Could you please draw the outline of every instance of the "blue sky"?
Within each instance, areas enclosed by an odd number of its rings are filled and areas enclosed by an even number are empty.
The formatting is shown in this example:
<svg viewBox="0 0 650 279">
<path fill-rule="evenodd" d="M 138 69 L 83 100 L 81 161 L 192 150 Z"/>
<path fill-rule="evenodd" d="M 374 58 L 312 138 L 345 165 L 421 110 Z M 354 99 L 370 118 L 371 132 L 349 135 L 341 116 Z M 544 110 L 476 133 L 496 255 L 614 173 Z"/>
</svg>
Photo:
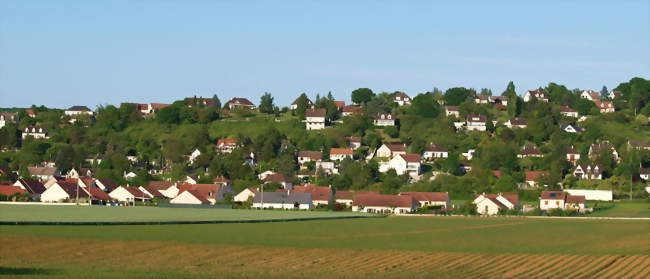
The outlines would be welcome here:
<svg viewBox="0 0 650 279">
<path fill-rule="evenodd" d="M 498 95 L 512 79 L 519 93 L 555 82 L 574 88 L 599 90 L 604 84 L 610 88 L 635 76 L 650 78 L 650 1 L 178 1 L 0 1 L 0 107 L 40 105 L 63 108 L 72 105 L 86 105 L 93 108 L 101 104 L 118 104 L 122 102 L 171 102 L 187 96 L 218 94 L 222 102 L 234 96 L 246 97 L 257 104 L 262 93 L 271 91 L 278 105 L 288 105 L 301 91 L 313 96 L 331 91 L 336 98 L 348 101 L 351 90 L 367 86 L 376 92 L 401 90 L 413 95 L 437 87 L 441 89 L 458 86 L 492 89 Z"/>
</svg>

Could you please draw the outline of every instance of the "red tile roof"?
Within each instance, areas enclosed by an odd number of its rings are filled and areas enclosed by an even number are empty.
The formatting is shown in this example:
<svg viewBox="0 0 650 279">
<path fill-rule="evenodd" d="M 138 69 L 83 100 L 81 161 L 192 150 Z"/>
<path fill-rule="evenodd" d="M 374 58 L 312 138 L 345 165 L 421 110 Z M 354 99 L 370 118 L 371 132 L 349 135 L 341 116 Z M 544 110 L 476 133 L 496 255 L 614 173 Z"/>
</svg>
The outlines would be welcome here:
<svg viewBox="0 0 650 279">
<path fill-rule="evenodd" d="M 546 176 L 548 175 L 548 171 L 526 171 L 525 174 L 525 181 L 538 181 L 542 176 Z"/>
<path fill-rule="evenodd" d="M 91 188 L 85 189 L 89 194 L 93 200 L 100 200 L 104 201 L 113 200 L 107 193 L 98 188 L 94 187 L 89 187 Z"/>
<path fill-rule="evenodd" d="M 179 187 L 179 193 L 182 193 L 184 191 L 191 190 L 193 195 L 195 196 L 198 194 L 201 198 L 206 199 L 216 199 L 218 193 L 223 185 L 217 184 L 184 184 Z"/>
<path fill-rule="evenodd" d="M 0 195 L 10 196 L 16 194 L 24 194 L 28 192 L 24 190 L 18 186 L 6 185 L 0 185 Z"/>
<path fill-rule="evenodd" d="M 344 108 L 345 106 L 345 101 L 334 101 L 334 102 L 339 110 Z"/>
<path fill-rule="evenodd" d="M 406 151 L 406 147 L 405 144 L 401 143 L 384 143 L 385 146 L 392 152 L 404 152 Z"/>
<path fill-rule="evenodd" d="M 285 183 L 292 182 L 292 180 L 288 177 L 283 174 L 279 173 L 274 173 L 266 176 L 263 180 L 265 182 L 270 182 Z"/>
<path fill-rule="evenodd" d="M 322 118 L 326 117 L 327 111 L 326 109 L 310 109 L 305 112 L 306 117 L 322 117 Z"/>
<path fill-rule="evenodd" d="M 542 191 L 540 197 L 541 195 L 541 199 L 554 200 L 565 200 L 567 194 L 565 192 L 561 191 Z"/>
<path fill-rule="evenodd" d="M 330 154 L 340 154 L 351 155 L 353 154 L 353 150 L 350 148 L 331 148 L 330 150 Z"/>
<path fill-rule="evenodd" d="M 39 181 L 34 179 L 22 179 L 22 178 L 18 180 L 26 189 L 30 194 L 42 194 L 46 189 L 43 184 Z"/>
<path fill-rule="evenodd" d="M 417 200 L 421 202 L 426 201 L 430 201 L 445 202 L 449 200 L 449 196 L 448 193 L 444 192 L 402 192 L 398 195 L 403 195 L 410 196 L 414 197 Z"/>
<path fill-rule="evenodd" d="M 568 195 L 566 198 L 566 203 L 573 203 L 582 204 L 586 203 L 586 197 L 582 195 Z"/>
<path fill-rule="evenodd" d="M 156 198 L 166 198 L 166 196 L 162 194 L 159 190 L 153 187 L 143 187 L 144 189 Z"/>
<path fill-rule="evenodd" d="M 358 111 L 362 108 L 359 106 L 345 106 L 342 111 L 344 112 L 348 112 L 353 113 Z"/>
<path fill-rule="evenodd" d="M 224 184 L 228 183 L 232 183 L 232 180 L 228 179 L 224 177 L 216 177 L 218 178 L 214 178 L 213 181 L 215 183 L 220 183 Z"/>
<path fill-rule="evenodd" d="M 321 160 L 323 157 L 323 155 L 321 151 L 314 151 L 302 150 L 298 152 L 298 157 L 308 157 L 312 160 Z"/>
<path fill-rule="evenodd" d="M 409 163 L 413 163 L 420 162 L 420 155 L 418 154 L 399 154 L 405 161 Z"/>
<path fill-rule="evenodd" d="M 219 139 L 218 141 L 217 139 L 216 145 L 220 147 L 223 146 L 235 146 L 238 144 L 238 140 L 236 139 Z"/>
<path fill-rule="evenodd" d="M 314 184 L 310 184 L 306 186 L 298 186 L 294 187 L 291 191 L 293 192 L 302 193 L 310 193 L 312 196 L 312 200 L 327 201 L 329 200 L 332 195 L 332 191 L 330 187 L 322 186 L 315 186 Z"/>
</svg>

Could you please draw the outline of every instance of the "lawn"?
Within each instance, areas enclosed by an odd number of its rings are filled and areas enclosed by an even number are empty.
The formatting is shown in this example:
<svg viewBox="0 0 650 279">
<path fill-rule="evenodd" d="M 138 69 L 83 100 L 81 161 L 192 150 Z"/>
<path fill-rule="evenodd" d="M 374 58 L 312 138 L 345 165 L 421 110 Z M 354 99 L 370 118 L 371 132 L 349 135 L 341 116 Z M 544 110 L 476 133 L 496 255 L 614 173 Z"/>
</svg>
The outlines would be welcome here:
<svg viewBox="0 0 650 279">
<path fill-rule="evenodd" d="M 621 201 L 610 203 L 601 203 L 600 206 L 610 207 L 604 209 L 598 210 L 587 216 L 594 217 L 641 217 L 650 218 L 650 202 L 646 201 L 641 201 L 635 200 L 633 201 Z"/>
<path fill-rule="evenodd" d="M 536 278 L 591 277 L 628 274 L 637 276 L 644 273 L 650 266 L 648 238 L 649 221 L 548 219 L 456 217 L 391 217 L 384 218 L 321 220 L 303 222 L 140 226 L 0 226 L 0 277 L 46 275 L 63 278 L 71 277 L 152 278 L 164 277 L 275 278 L 375 278 L 379 277 L 400 278 Z"/>
<path fill-rule="evenodd" d="M 94 206 L 65 206 L 43 205 L 0 205 L 0 221 L 34 221 L 57 222 L 124 222 L 147 221 L 180 221 L 253 220 L 335 217 L 346 216 L 368 216 L 368 214 L 347 212 L 303 211 L 246 210 L 226 209 L 167 208 L 153 207 L 116 207 Z"/>
</svg>

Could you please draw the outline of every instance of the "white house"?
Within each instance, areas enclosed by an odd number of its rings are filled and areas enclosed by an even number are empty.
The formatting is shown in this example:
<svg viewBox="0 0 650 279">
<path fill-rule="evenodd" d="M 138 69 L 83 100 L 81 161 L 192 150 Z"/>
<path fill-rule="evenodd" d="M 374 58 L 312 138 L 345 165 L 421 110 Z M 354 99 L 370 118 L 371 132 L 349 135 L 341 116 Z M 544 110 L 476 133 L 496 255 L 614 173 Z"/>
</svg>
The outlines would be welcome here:
<svg viewBox="0 0 650 279">
<path fill-rule="evenodd" d="M 188 175 L 184 178 L 186 179 L 182 182 L 184 182 L 188 184 L 197 184 L 199 180 L 200 179 L 196 176 L 192 175 Z"/>
<path fill-rule="evenodd" d="M 28 167 L 28 171 L 30 175 L 37 178 L 41 181 L 46 181 L 60 174 L 60 172 L 54 167 L 42 167 L 38 166 L 36 167 Z"/>
<path fill-rule="evenodd" d="M 453 116 L 457 118 L 461 118 L 460 117 L 459 107 L 457 106 L 445 106 L 445 115 L 448 117 Z"/>
<path fill-rule="evenodd" d="M 398 175 L 408 174 L 412 176 L 419 175 L 421 170 L 420 155 L 416 154 L 399 154 L 391 159 L 389 162 L 381 164 L 379 170 L 381 172 L 386 172 L 390 170 L 390 169 L 394 169 Z"/>
<path fill-rule="evenodd" d="M 570 210 L 577 210 L 581 211 L 585 209 L 586 201 L 585 196 L 579 196 L 569 195 L 562 191 L 542 191 L 540 195 L 540 209 L 545 211 L 553 209 Z"/>
<path fill-rule="evenodd" d="M 612 101 L 594 101 L 595 104 L 601 113 L 610 113 L 615 112 L 615 108 Z"/>
<path fill-rule="evenodd" d="M 132 187 L 120 186 L 109 193 L 110 197 L 121 202 L 133 202 L 138 200 L 141 201 L 145 201 L 150 199 L 150 196 L 146 194 L 140 190 L 136 187 Z"/>
<path fill-rule="evenodd" d="M 330 160 L 337 161 L 343 160 L 346 158 L 353 159 L 353 150 L 350 148 L 331 148 L 330 151 L 330 157 L 329 155 Z"/>
<path fill-rule="evenodd" d="M 559 111 L 561 115 L 568 117 L 572 117 L 577 118 L 579 117 L 579 113 L 575 110 L 567 106 L 560 106 L 556 108 L 559 110 Z"/>
<path fill-rule="evenodd" d="M 337 190 L 335 193 L 335 202 L 339 204 L 345 205 L 349 207 L 352 205 L 355 196 L 358 195 L 375 194 L 379 194 L 378 192 L 366 191 L 343 190 Z"/>
<path fill-rule="evenodd" d="M 477 196 L 473 202 L 476 205 L 478 213 L 484 215 L 497 215 L 500 209 L 507 209 L 511 210 L 519 207 L 519 199 L 517 194 L 487 194 L 483 193 L 483 194 Z"/>
<path fill-rule="evenodd" d="M 579 179 L 595 179 L 599 180 L 602 179 L 602 172 L 599 166 L 597 165 L 582 164 L 578 164 L 572 173 L 572 175 L 578 178 Z"/>
<path fill-rule="evenodd" d="M 79 198 L 88 198 L 88 194 L 76 183 L 71 182 L 67 181 L 60 181 L 53 184 L 44 191 L 41 195 L 41 202 L 61 202 L 65 200 L 73 200 Z"/>
<path fill-rule="evenodd" d="M 419 207 L 430 206 L 440 206 L 444 208 L 451 208 L 451 201 L 447 192 L 400 192 L 399 195 L 402 196 L 412 196 L 420 203 Z"/>
<path fill-rule="evenodd" d="M 305 210 L 312 209 L 313 205 L 312 201 L 311 194 L 307 193 L 297 193 L 290 191 L 282 191 L 280 192 L 257 192 L 254 197 L 252 207 L 255 208 L 263 208 L 284 209 Z"/>
<path fill-rule="evenodd" d="M 349 148 L 355 150 L 361 147 L 362 145 L 362 141 L 361 137 L 349 137 L 348 140 L 349 144 Z"/>
<path fill-rule="evenodd" d="M 395 120 L 393 115 L 389 113 L 380 113 L 375 116 L 374 117 L 373 124 L 376 126 L 395 126 Z"/>
<path fill-rule="evenodd" d="M 650 168 L 640 168 L 639 172 L 640 178 L 647 181 L 650 180 Z"/>
<path fill-rule="evenodd" d="M 48 133 L 48 129 L 46 128 L 34 126 L 30 126 L 23 129 L 22 134 L 22 139 L 24 139 L 30 136 L 36 139 L 45 138 L 49 138 Z"/>
<path fill-rule="evenodd" d="M 12 122 L 16 122 L 18 119 L 18 115 L 17 113 L 3 112 L 4 113 L 0 113 L 0 128 L 4 127 L 6 124 L 7 123 Z"/>
<path fill-rule="evenodd" d="M 376 153 L 376 157 L 381 158 L 391 158 L 400 154 L 406 154 L 406 145 L 403 143 L 385 143 L 377 149 Z"/>
<path fill-rule="evenodd" d="M 527 126 L 527 120 L 522 118 L 520 118 L 514 117 L 516 118 L 509 119 L 505 124 L 505 126 L 512 129 L 513 128 L 526 128 Z"/>
<path fill-rule="evenodd" d="M 526 92 L 523 98 L 524 102 L 529 102 L 533 100 L 537 100 L 545 102 L 548 102 L 549 100 L 548 94 L 542 89 L 538 89 L 536 90 L 530 90 Z"/>
<path fill-rule="evenodd" d="M 487 117 L 484 115 L 471 115 L 473 116 L 468 116 L 466 120 L 466 129 L 470 131 L 486 131 L 486 127 Z"/>
<path fill-rule="evenodd" d="M 164 181 L 150 181 L 147 188 L 151 187 L 152 188 L 157 190 L 168 198 L 174 198 L 179 192 L 178 183 L 176 182 Z"/>
<path fill-rule="evenodd" d="M 397 103 L 399 106 L 410 105 L 411 103 L 411 98 L 406 94 L 402 92 L 396 92 L 393 97 L 393 102 Z"/>
<path fill-rule="evenodd" d="M 189 156 L 188 161 L 189 159 L 190 164 L 193 164 L 196 159 L 202 154 L 200 150 L 199 149 L 195 149 Z"/>
<path fill-rule="evenodd" d="M 401 214 L 410 213 L 416 210 L 420 203 L 413 197 L 406 195 L 402 196 L 398 195 L 370 194 L 359 194 L 354 196 L 354 199 L 352 203 L 352 211 L 356 212 L 379 213 L 384 213 Z"/>
<path fill-rule="evenodd" d="M 440 145 L 434 144 L 430 144 L 432 145 L 428 145 L 423 154 L 423 158 L 426 160 L 430 160 L 442 158 L 448 158 L 449 154 L 448 149 Z"/>
<path fill-rule="evenodd" d="M 317 161 L 315 166 L 316 170 L 318 170 L 322 171 L 326 174 L 338 174 L 338 168 L 337 170 L 336 165 L 334 162 L 326 161 Z"/>
<path fill-rule="evenodd" d="M 562 130 L 568 133 L 580 133 L 584 131 L 582 128 L 576 125 L 572 124 L 568 124 L 561 127 Z"/>
<path fill-rule="evenodd" d="M 584 99 L 594 102 L 601 99 L 600 93 L 593 90 L 583 90 L 580 95 L 581 98 Z"/>
<path fill-rule="evenodd" d="M 291 192 L 296 193 L 309 193 L 311 196 L 313 206 L 316 207 L 320 205 L 327 205 L 334 200 L 333 193 L 331 187 L 325 186 L 317 186 L 313 184 L 308 184 L 304 186 L 297 186 L 292 189 Z"/>
<path fill-rule="evenodd" d="M 345 106 L 342 110 L 342 111 L 341 115 L 344 117 L 350 116 L 357 112 L 361 110 L 361 107 L 359 106 L 351 105 L 349 106 Z"/>
<path fill-rule="evenodd" d="M 196 190 L 184 190 L 174 198 L 170 200 L 170 203 L 175 204 L 214 204 L 208 200 L 202 193 Z"/>
<path fill-rule="evenodd" d="M 320 151 L 312 151 L 302 150 L 298 152 L 297 160 L 300 165 L 310 162 L 314 162 L 321 161 L 323 156 L 322 152 Z"/>
<path fill-rule="evenodd" d="M 291 103 L 290 108 L 292 110 L 296 110 L 298 107 L 298 102 L 300 97 L 298 97 Z M 307 108 L 311 108 L 313 107 L 313 103 L 308 97 L 306 101 Z"/>
<path fill-rule="evenodd" d="M 277 183 L 281 185 L 283 189 L 292 189 L 293 187 L 293 183 L 291 179 L 283 174 L 279 173 L 270 173 L 272 174 L 265 175 L 262 179 L 262 180 L 265 184 L 268 183 Z"/>
<path fill-rule="evenodd" d="M 231 153 L 236 147 L 237 149 L 238 141 L 237 139 L 218 139 L 216 143 L 216 147 L 218 152 L 223 153 Z"/>
<path fill-rule="evenodd" d="M 566 160 L 570 162 L 570 163 L 574 165 L 576 164 L 579 159 L 580 161 L 581 156 L 580 152 L 578 152 L 572 145 L 571 147 L 567 149 L 566 156 Z"/>
<path fill-rule="evenodd" d="M 320 130 L 325 128 L 326 119 L 327 111 L 326 109 L 308 109 L 310 110 L 306 110 L 305 114 L 306 118 L 304 121 L 306 124 L 306 129 L 309 130 Z"/>
<path fill-rule="evenodd" d="M 259 192 L 259 188 L 246 188 L 233 197 L 233 201 L 238 202 L 246 202 L 250 200 L 254 197 L 257 192 Z"/>
<path fill-rule="evenodd" d="M 613 192 L 610 190 L 598 190 L 576 189 L 565 189 L 564 191 L 573 196 L 584 196 L 586 200 L 608 201 L 612 201 L 613 199 Z"/>
<path fill-rule="evenodd" d="M 64 114 L 68 116 L 73 116 L 84 115 L 93 115 L 93 113 L 88 107 L 84 106 L 73 106 L 68 109 L 64 111 Z"/>
<path fill-rule="evenodd" d="M 620 157 L 617 151 L 614 146 L 607 141 L 605 141 L 601 142 L 593 143 L 590 147 L 588 155 L 592 160 L 595 160 L 602 151 L 606 150 L 610 150 L 614 158 L 617 162 L 620 162 Z"/>
</svg>

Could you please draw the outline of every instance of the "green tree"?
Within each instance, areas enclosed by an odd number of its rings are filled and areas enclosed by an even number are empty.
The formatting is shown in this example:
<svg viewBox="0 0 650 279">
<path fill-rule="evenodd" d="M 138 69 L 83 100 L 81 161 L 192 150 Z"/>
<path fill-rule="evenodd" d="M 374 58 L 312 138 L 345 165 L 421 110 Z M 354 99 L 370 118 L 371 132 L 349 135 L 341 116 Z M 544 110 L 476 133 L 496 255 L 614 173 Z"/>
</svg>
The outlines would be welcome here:
<svg viewBox="0 0 650 279">
<path fill-rule="evenodd" d="M 273 101 L 274 99 L 270 93 L 266 92 L 261 96 L 260 102 L 259 109 L 260 112 L 265 113 L 273 113 L 275 108 Z"/>
<path fill-rule="evenodd" d="M 459 105 L 469 98 L 471 98 L 476 93 L 473 89 L 469 89 L 462 87 L 455 87 L 447 90 L 446 91 L 444 97 L 445 104 L 449 106 L 457 106 Z"/>
<path fill-rule="evenodd" d="M 439 105 L 434 99 L 433 94 L 429 93 L 423 93 L 425 94 L 420 94 L 415 97 L 412 101 L 412 105 L 407 108 L 407 113 L 415 115 L 422 117 L 430 118 L 434 118 L 438 116 L 441 110 Z"/>
<path fill-rule="evenodd" d="M 214 94 L 212 98 L 212 108 L 218 111 L 221 109 L 221 102 L 217 95 L 218 94 Z"/>
<path fill-rule="evenodd" d="M 351 98 L 354 103 L 361 104 L 365 103 L 371 100 L 374 96 L 375 95 L 371 89 L 367 88 L 361 88 L 354 90 L 351 94 Z"/>
</svg>

